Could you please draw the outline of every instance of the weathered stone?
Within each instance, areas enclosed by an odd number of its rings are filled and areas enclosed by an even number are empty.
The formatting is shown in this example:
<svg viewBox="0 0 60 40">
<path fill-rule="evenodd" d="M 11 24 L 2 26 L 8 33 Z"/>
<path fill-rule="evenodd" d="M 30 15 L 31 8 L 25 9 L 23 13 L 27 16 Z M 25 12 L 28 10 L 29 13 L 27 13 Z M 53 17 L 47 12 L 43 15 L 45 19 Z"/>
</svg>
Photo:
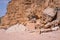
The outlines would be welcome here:
<svg viewBox="0 0 60 40">
<path fill-rule="evenodd" d="M 47 7 L 43 12 L 43 13 L 52 17 L 54 17 L 56 13 L 54 12 L 54 8 Z"/>
<path fill-rule="evenodd" d="M 40 33 L 49 32 L 53 31 L 50 29 L 46 29 L 42 28 L 41 30 L 40 28 Z"/>
<path fill-rule="evenodd" d="M 60 20 L 60 10 L 58 10 L 57 17 L 58 20 Z"/>
<path fill-rule="evenodd" d="M 50 29 L 53 31 L 55 31 L 59 29 L 59 26 L 57 26 Z"/>
<path fill-rule="evenodd" d="M 37 0 L 12 0 L 8 3 L 7 12 L 6 15 L 1 18 L 2 21 L 1 22 L 0 28 L 8 28 L 10 27 L 17 24 L 17 23 L 22 24 L 24 25 L 27 26 L 28 29 L 32 30 L 35 29 L 36 26 L 38 30 L 39 28 L 44 28 L 44 25 L 45 27 L 48 28 L 48 26 L 51 24 L 51 26 L 54 26 L 55 25 L 56 26 L 56 25 L 59 25 L 59 22 L 56 21 L 56 22 L 53 19 L 56 14 L 54 9 L 57 7 L 60 7 L 60 0 L 39 0 L 37 1 Z M 58 14 L 59 15 L 59 14 Z M 60 17 L 60 16 L 59 17 Z M 59 19 L 59 18 L 58 18 Z M 39 21 L 38 21 L 39 20 Z M 52 21 L 53 20 L 53 21 Z M 54 22 L 53 22 L 54 21 Z M 49 22 L 50 22 L 50 23 Z M 27 24 L 26 24 L 27 23 Z M 49 23 L 49 24 L 48 24 Z M 46 26 L 47 26 L 47 27 Z"/>
<path fill-rule="evenodd" d="M 55 20 L 53 21 L 48 23 L 43 27 L 45 28 L 49 28 L 54 27 L 60 25 L 60 20 Z"/>
<path fill-rule="evenodd" d="M 40 29 L 40 33 L 48 32 L 55 31 L 59 29 L 59 26 L 57 26 L 55 27 L 46 29 L 42 28 Z"/>
<path fill-rule="evenodd" d="M 14 25 L 10 27 L 6 30 L 6 33 L 15 32 L 22 32 L 26 30 L 27 29 L 24 25 L 20 24 L 15 24 L 17 25 Z"/>
<path fill-rule="evenodd" d="M 35 23 L 27 23 L 26 26 L 28 29 L 29 30 L 35 30 Z"/>
</svg>

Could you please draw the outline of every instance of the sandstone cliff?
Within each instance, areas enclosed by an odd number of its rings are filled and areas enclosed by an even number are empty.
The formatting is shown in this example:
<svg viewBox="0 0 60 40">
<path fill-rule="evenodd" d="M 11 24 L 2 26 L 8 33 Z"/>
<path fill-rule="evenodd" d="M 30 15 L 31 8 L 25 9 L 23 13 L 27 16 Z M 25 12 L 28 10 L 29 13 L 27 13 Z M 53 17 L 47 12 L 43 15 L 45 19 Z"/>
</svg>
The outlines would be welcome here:
<svg viewBox="0 0 60 40">
<path fill-rule="evenodd" d="M 52 22 L 53 18 L 55 17 L 56 13 L 58 14 L 57 11 L 56 11 L 57 9 L 56 8 L 58 8 L 59 9 L 60 8 L 60 0 L 12 0 L 8 3 L 8 6 L 7 6 L 7 12 L 5 16 L 3 16 L 1 20 L 0 28 L 7 28 L 18 23 L 25 25 L 25 26 L 28 25 L 28 23 L 37 23 L 41 25 L 39 27 L 44 27 L 45 24 L 47 24 L 48 22 Z M 60 14 L 58 19 L 60 18 Z M 34 26 L 33 28 L 35 28 Z M 55 9 L 56 9 L 56 10 Z M 60 12 L 59 13 L 60 13 Z"/>
</svg>

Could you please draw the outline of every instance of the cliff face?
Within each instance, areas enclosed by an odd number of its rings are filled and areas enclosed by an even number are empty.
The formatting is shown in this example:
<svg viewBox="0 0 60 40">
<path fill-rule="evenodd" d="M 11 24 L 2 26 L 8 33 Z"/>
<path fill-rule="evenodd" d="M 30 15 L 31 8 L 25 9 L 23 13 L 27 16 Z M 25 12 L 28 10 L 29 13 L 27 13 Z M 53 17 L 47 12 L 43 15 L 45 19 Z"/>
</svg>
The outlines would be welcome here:
<svg viewBox="0 0 60 40">
<path fill-rule="evenodd" d="M 41 24 L 45 25 L 47 22 L 51 22 L 53 18 L 56 13 L 55 12 L 54 10 L 57 7 L 59 8 L 60 7 L 60 0 L 12 0 L 8 3 L 8 6 L 7 6 L 7 12 L 6 15 L 4 17 L 2 17 L 2 19 L 1 19 L 1 25 L 0 25 L 0 28 L 8 28 L 9 26 L 19 23 L 24 25 L 26 25 L 26 23 L 29 23 L 30 22 L 38 21 L 38 19 Z M 46 11 L 52 10 L 52 11 L 50 11 L 51 13 L 46 13 Z M 49 16 L 49 14 L 53 14 L 53 16 L 52 16 L 51 15 Z M 50 7 L 51 9 L 49 9 Z M 43 10 L 46 10 L 46 11 Z M 48 9 L 49 9 L 49 10 Z M 46 13 L 46 14 L 45 14 Z M 49 20 L 48 20 L 49 19 Z"/>
</svg>

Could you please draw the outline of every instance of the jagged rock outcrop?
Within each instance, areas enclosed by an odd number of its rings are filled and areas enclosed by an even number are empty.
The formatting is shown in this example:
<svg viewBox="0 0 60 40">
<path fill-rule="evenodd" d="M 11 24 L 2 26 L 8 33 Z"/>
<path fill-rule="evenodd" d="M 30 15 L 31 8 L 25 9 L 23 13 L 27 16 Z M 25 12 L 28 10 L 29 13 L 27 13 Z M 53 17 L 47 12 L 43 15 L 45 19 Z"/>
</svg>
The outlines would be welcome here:
<svg viewBox="0 0 60 40">
<path fill-rule="evenodd" d="M 60 16 L 59 17 L 58 15 L 60 15 L 59 12 L 60 14 L 60 12 L 59 10 L 58 14 L 56 10 L 58 9 L 55 9 L 60 7 L 60 0 L 11 0 L 8 4 L 7 8 L 7 12 L 5 16 L 2 17 L 1 21 L 0 28 L 7 28 L 18 23 L 22 24 L 26 26 L 28 26 L 30 24 L 31 25 L 32 23 L 33 25 L 33 27 L 31 26 L 33 28 L 30 28 L 30 26 L 28 28 L 32 29 L 36 28 L 38 26 L 38 28 L 44 28 L 47 23 L 48 25 L 48 22 L 52 22 L 52 21 L 55 17 L 56 19 L 58 18 L 59 20 Z M 54 16 L 57 14 L 57 18 Z M 34 23 L 35 23 L 35 24 L 34 25 Z M 36 27 L 35 27 L 35 26 L 36 26 Z"/>
</svg>

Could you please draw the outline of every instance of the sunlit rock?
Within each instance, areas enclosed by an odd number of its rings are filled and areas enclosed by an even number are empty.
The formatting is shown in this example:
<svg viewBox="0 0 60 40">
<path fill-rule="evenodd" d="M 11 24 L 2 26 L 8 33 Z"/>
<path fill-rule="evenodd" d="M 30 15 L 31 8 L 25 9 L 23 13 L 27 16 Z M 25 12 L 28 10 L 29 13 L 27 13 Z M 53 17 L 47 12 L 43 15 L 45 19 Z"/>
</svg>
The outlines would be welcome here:
<svg viewBox="0 0 60 40">
<path fill-rule="evenodd" d="M 47 7 L 43 12 L 43 13 L 48 15 L 52 17 L 54 17 L 56 13 L 54 12 L 54 8 Z"/>
<path fill-rule="evenodd" d="M 25 29 L 27 28 L 23 25 L 21 24 L 17 24 L 12 26 L 6 30 L 7 33 L 14 32 L 19 32 L 27 30 Z"/>
</svg>

